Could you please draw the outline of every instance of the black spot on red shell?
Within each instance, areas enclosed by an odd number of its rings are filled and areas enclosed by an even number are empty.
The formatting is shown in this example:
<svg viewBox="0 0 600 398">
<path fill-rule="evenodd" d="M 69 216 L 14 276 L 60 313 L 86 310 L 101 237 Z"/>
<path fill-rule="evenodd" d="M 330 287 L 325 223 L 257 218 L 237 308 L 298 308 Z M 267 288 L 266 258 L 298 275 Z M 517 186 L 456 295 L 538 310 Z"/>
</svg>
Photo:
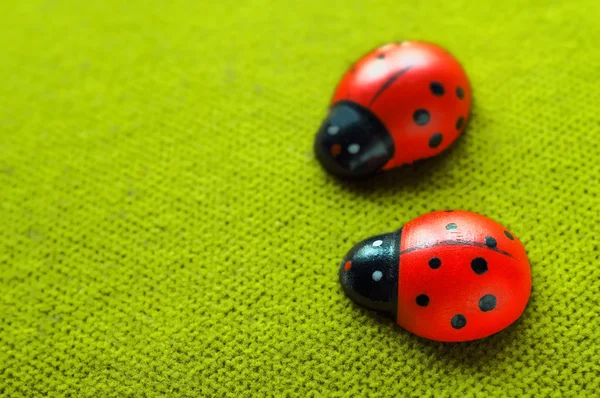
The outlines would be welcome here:
<svg viewBox="0 0 600 398">
<path fill-rule="evenodd" d="M 497 244 L 496 240 L 492 237 L 488 236 L 485 239 L 485 244 L 490 248 L 496 248 Z"/>
<path fill-rule="evenodd" d="M 474 272 L 479 275 L 481 275 L 488 271 L 488 267 L 487 262 L 484 258 L 480 257 L 476 257 L 478 258 L 473 259 L 471 263 L 471 267 Z"/>
<path fill-rule="evenodd" d="M 453 230 L 457 229 L 457 224 L 453 223 L 448 223 L 450 224 L 447 224 L 445 228 L 448 230 Z"/>
<path fill-rule="evenodd" d="M 464 99 L 464 91 L 461 87 L 457 87 L 456 90 L 456 94 L 459 99 Z"/>
<path fill-rule="evenodd" d="M 508 239 L 513 240 L 514 240 L 514 236 L 512 234 L 505 230 L 504 233 Z"/>
<path fill-rule="evenodd" d="M 455 314 L 451 320 L 451 326 L 456 329 L 460 329 L 462 328 L 466 325 L 467 321 L 465 316 L 461 314 Z"/>
<path fill-rule="evenodd" d="M 445 92 L 444 86 L 441 83 L 437 82 L 431 82 L 430 85 L 430 89 L 433 95 L 438 96 L 443 96 Z"/>
<path fill-rule="evenodd" d="M 479 307 L 481 311 L 486 312 L 492 310 L 496 307 L 496 298 L 495 296 L 490 294 L 485 294 L 479 301 Z"/>
<path fill-rule="evenodd" d="M 456 129 L 458 130 L 462 129 L 464 122 L 464 118 L 461 116 L 457 119 L 456 124 Z"/>
<path fill-rule="evenodd" d="M 417 305 L 424 307 L 428 305 L 430 300 L 428 296 L 424 294 L 422 294 L 416 297 L 416 301 Z"/>
<path fill-rule="evenodd" d="M 380 54 L 376 57 L 379 59 L 383 59 L 385 58 L 385 54 L 381 53 L 383 54 Z"/>
<path fill-rule="evenodd" d="M 441 265 L 441 261 L 439 258 L 435 257 L 434 257 L 429 260 L 428 264 L 430 268 L 435 269 L 439 268 Z"/>
<path fill-rule="evenodd" d="M 437 148 L 441 143 L 443 139 L 443 137 L 441 133 L 434 133 L 430 138 L 428 144 L 430 148 Z"/>
<path fill-rule="evenodd" d="M 413 114 L 413 119 L 415 123 L 422 126 L 422 125 L 426 125 L 430 120 L 430 116 L 429 112 L 425 109 L 417 109 Z"/>
</svg>

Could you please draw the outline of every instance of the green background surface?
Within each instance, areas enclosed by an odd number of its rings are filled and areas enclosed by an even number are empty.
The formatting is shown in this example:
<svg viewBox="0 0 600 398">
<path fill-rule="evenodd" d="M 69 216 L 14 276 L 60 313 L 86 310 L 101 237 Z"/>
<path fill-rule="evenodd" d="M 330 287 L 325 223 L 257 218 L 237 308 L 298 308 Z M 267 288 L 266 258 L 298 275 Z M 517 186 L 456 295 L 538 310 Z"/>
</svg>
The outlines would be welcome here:
<svg viewBox="0 0 600 398">
<path fill-rule="evenodd" d="M 600 389 L 600 249 L 600 115 L 599 1 L 347 1 L 89 1 L 2 1 L 0 14 L 0 395 L 9 397 L 258 396 L 598 396 Z M 450 208 L 477 211 L 502 223 L 524 242 L 531 260 L 534 289 L 528 308 L 520 321 L 501 333 L 469 344 L 441 344 L 413 336 L 384 318 L 353 305 L 343 296 L 337 280 L 338 262 L 351 245 L 364 238 L 394 229 L 427 211 Z M 322 172 L 312 153 L 313 138 L 338 78 L 358 56 L 386 42 L 403 39 L 425 39 L 446 46 L 464 64 L 474 89 L 473 117 L 465 135 L 443 156 L 357 184 L 342 183 Z"/>
</svg>

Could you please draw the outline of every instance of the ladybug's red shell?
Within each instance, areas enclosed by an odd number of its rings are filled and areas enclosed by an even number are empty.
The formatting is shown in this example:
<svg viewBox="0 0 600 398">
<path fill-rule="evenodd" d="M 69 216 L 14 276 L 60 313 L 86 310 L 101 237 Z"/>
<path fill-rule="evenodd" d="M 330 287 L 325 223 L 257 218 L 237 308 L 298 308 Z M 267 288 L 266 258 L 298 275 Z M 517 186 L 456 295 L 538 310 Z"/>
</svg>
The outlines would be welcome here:
<svg viewBox="0 0 600 398">
<path fill-rule="evenodd" d="M 387 169 L 439 154 L 456 140 L 465 127 L 469 116 L 472 98 L 470 84 L 465 72 L 457 60 L 443 48 L 429 43 L 413 41 L 406 41 L 383 46 L 367 54 L 348 70 L 339 83 L 332 98 L 331 105 L 344 101 L 350 101 L 370 110 L 382 123 L 392 137 L 395 149 L 393 156 L 381 169 Z"/>
<path fill-rule="evenodd" d="M 392 315 L 403 328 L 417 335 L 434 340 L 450 342 L 474 340 L 497 333 L 511 324 L 521 316 L 529 300 L 531 289 L 531 271 L 524 247 L 519 240 L 497 222 L 478 214 L 464 211 L 438 211 L 421 216 L 407 223 L 398 231 L 369 238 L 355 245 L 343 259 L 340 269 L 340 281 L 347 295 L 361 305 Z"/>
<path fill-rule="evenodd" d="M 531 275 L 530 266 L 523 245 L 501 225 L 481 215 L 463 211 L 428 213 L 406 224 L 401 231 L 397 321 L 404 328 L 416 334 L 430 339 L 446 341 L 463 341 L 482 338 L 502 330 L 518 319 L 526 307 L 531 292 Z"/>
</svg>

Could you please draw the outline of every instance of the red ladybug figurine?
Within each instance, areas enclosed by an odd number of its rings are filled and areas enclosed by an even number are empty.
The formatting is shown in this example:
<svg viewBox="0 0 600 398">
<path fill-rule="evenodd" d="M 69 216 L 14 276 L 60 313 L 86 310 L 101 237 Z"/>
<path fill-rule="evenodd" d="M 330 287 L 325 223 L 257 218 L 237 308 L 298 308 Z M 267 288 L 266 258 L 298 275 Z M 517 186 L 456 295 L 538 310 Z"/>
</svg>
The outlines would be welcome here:
<svg viewBox="0 0 600 398">
<path fill-rule="evenodd" d="M 332 99 L 328 116 L 317 133 L 314 147 L 316 156 L 326 170 L 335 175 L 344 178 L 363 177 L 377 172 L 437 155 L 452 144 L 464 129 L 469 115 L 471 103 L 471 90 L 469 81 L 464 70 L 455 58 L 445 50 L 433 44 L 413 40 L 385 45 L 369 53 L 352 66 L 339 83 Z"/>
<path fill-rule="evenodd" d="M 351 249 L 342 262 L 339 273 L 340 281 L 346 294 L 357 303 L 374 310 L 385 312 L 393 316 L 398 324 L 410 332 L 429 339 L 448 342 L 455 342 L 479 339 L 501 331 L 519 318 L 527 305 L 531 290 L 531 271 L 525 250 L 520 241 L 500 224 L 479 214 L 463 211 L 438 211 L 418 217 L 406 224 L 398 231 L 378 236 L 362 241 Z"/>
</svg>

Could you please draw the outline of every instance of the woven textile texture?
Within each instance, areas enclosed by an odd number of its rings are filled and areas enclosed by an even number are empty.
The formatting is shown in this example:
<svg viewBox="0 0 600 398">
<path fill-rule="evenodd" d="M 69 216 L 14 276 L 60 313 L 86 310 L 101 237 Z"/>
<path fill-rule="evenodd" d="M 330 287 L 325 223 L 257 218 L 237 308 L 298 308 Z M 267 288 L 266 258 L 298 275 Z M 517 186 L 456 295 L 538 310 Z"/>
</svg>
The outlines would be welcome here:
<svg viewBox="0 0 600 398">
<path fill-rule="evenodd" d="M 0 381 L 0 397 L 264 397 L 268 396 L 471 397 L 512 396 L 600 397 L 600 113 L 600 2 L 595 0 L 419 1 L 348 0 L 92 1 L 27 0 L 0 2 Z M 352 304 L 342 293 L 337 275 L 340 258 L 359 240 L 395 229 L 422 214 L 439 208 L 477 211 L 503 224 L 524 242 L 531 262 L 534 288 L 529 306 L 518 322 L 499 334 L 471 343 L 443 344 L 415 337 L 381 316 Z M 466 133 L 442 156 L 359 183 L 344 183 L 324 173 L 312 154 L 313 139 L 339 77 L 359 56 L 384 43 L 404 39 L 428 40 L 446 47 L 460 60 L 472 81 L 475 103 Z"/>
</svg>

